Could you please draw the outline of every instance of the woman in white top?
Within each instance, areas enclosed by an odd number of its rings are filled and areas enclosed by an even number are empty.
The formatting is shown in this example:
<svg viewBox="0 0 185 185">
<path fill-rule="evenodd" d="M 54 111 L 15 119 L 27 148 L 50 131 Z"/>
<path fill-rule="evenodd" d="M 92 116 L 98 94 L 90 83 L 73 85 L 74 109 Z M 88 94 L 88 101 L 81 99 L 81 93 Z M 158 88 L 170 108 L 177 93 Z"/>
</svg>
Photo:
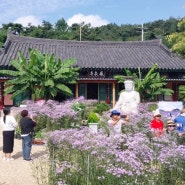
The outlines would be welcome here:
<svg viewBox="0 0 185 185">
<path fill-rule="evenodd" d="M 4 108 L 3 111 L 4 115 L 1 119 L 1 124 L 3 127 L 3 151 L 4 155 L 3 160 L 9 161 L 14 160 L 11 156 L 12 151 L 13 153 L 14 141 L 14 135 L 15 129 L 18 125 L 18 124 L 13 116 L 10 115 L 10 109 L 8 108 Z"/>
</svg>

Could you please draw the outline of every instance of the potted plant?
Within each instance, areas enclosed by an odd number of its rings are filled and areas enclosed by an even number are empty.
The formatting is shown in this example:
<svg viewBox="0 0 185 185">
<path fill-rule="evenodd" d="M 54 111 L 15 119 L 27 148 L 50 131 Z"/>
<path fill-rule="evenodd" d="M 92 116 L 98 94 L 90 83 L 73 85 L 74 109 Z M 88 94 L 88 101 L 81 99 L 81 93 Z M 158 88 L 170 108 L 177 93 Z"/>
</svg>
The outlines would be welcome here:
<svg viewBox="0 0 185 185">
<path fill-rule="evenodd" d="M 92 112 L 91 112 L 89 116 L 87 121 L 89 126 L 89 128 L 93 133 L 97 133 L 98 127 L 98 123 L 100 119 L 99 118 L 96 113 Z"/>
</svg>

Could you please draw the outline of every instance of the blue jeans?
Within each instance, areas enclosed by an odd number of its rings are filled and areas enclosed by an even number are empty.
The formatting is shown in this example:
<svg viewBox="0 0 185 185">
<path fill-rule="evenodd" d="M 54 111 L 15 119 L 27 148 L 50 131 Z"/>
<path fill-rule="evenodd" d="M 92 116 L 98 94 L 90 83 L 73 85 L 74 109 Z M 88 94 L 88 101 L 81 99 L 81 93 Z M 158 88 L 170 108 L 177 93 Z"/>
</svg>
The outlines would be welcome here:
<svg viewBox="0 0 185 185">
<path fill-rule="evenodd" d="M 32 135 L 30 135 L 22 137 L 22 149 L 23 159 L 26 159 L 24 160 L 29 159 L 31 158 L 30 155 L 31 150 L 32 146 Z"/>
</svg>

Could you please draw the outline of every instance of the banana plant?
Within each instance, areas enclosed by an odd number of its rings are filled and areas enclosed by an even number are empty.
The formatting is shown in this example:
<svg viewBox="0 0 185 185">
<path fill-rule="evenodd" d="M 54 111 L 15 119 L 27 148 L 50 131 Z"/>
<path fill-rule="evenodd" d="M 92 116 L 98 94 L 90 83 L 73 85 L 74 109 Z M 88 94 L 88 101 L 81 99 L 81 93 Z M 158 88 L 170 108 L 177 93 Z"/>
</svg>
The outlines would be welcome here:
<svg viewBox="0 0 185 185">
<path fill-rule="evenodd" d="M 0 70 L 0 74 L 8 75 L 11 79 L 5 83 L 6 88 L 5 89 L 5 94 L 12 93 L 12 99 L 22 94 L 26 91 L 30 94 L 30 96 L 33 100 L 38 99 L 44 99 L 46 100 L 54 98 L 58 93 L 64 94 L 64 95 L 68 96 L 72 95 L 72 91 L 68 86 L 68 84 L 75 83 L 78 76 L 78 68 L 74 68 L 73 65 L 75 63 L 75 59 L 67 59 L 63 61 L 55 58 L 54 54 L 49 55 L 47 54 L 42 54 L 37 50 L 29 49 L 29 54 L 30 58 L 27 60 L 19 50 L 18 55 L 18 60 L 13 60 L 10 62 L 14 70 Z"/>
<path fill-rule="evenodd" d="M 185 102 L 185 85 L 180 85 L 179 88 L 179 96 L 181 100 Z"/>
</svg>

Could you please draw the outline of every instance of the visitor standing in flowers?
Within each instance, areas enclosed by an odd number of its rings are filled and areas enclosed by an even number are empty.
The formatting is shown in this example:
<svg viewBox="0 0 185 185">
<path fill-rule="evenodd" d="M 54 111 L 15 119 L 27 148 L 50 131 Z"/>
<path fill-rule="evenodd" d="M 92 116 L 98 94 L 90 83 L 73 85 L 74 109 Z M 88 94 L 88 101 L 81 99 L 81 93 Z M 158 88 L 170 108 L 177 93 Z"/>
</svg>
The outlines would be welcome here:
<svg viewBox="0 0 185 185">
<path fill-rule="evenodd" d="M 20 121 L 21 132 L 22 142 L 22 149 L 23 159 L 27 161 L 28 161 L 32 160 L 30 156 L 32 145 L 32 140 L 34 128 L 36 126 L 36 122 L 33 120 L 32 116 L 28 116 L 28 112 L 27 110 L 23 110 L 21 113 L 22 119 Z"/>
<path fill-rule="evenodd" d="M 161 119 L 161 115 L 158 109 L 153 112 L 154 113 L 154 117 L 150 124 L 150 126 L 153 137 L 159 137 L 163 134 L 164 128 L 164 124 L 162 120 Z"/>
<path fill-rule="evenodd" d="M 181 111 L 180 115 L 175 118 L 174 121 L 176 124 L 176 128 L 179 135 L 180 136 L 185 135 L 185 109 L 184 107 Z"/>
<path fill-rule="evenodd" d="M 4 155 L 3 160 L 10 161 L 14 160 L 15 159 L 11 157 L 11 153 L 13 152 L 14 144 L 14 135 L 15 129 L 18 125 L 18 124 L 13 116 L 10 115 L 10 109 L 8 108 L 4 108 L 3 111 L 4 115 L 1 119 L 1 124 L 3 128 L 3 151 Z"/>
<path fill-rule="evenodd" d="M 124 120 L 123 120 L 121 115 L 120 117 L 120 112 L 116 111 L 118 110 L 113 110 L 111 113 L 110 117 L 112 118 L 109 120 L 108 119 L 108 124 L 110 132 L 110 135 L 114 135 L 121 134 L 122 132 L 122 125 L 126 123 L 129 119 L 129 117 L 128 116 L 124 116 Z"/>
<path fill-rule="evenodd" d="M 173 120 L 168 120 L 167 123 L 166 133 L 169 134 L 177 133 L 176 132 L 176 125 Z"/>
<path fill-rule="evenodd" d="M 177 142 L 179 139 L 178 134 L 176 130 L 176 125 L 173 120 L 169 120 L 167 121 L 166 132 L 167 136 L 170 136 L 168 137 L 170 141 L 171 140 Z"/>
</svg>

